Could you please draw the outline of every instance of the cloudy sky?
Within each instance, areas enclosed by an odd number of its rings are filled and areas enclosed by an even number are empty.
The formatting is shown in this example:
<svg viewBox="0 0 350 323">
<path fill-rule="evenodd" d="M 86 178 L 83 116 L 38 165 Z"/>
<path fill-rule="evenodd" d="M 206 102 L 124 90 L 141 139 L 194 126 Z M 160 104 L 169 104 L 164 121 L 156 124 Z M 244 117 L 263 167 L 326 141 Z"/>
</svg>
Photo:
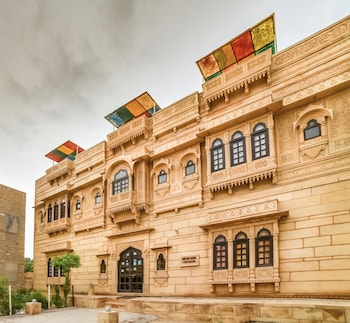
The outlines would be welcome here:
<svg viewBox="0 0 350 323">
<path fill-rule="evenodd" d="M 275 12 L 278 52 L 349 15 L 350 0 L 245 0 L 72 0 L 0 0 L 0 138 L 1 142 L 0 183 L 27 193 L 25 255 L 31 258 L 33 254 L 33 213 L 35 180 L 43 175 L 54 163 L 44 155 L 69 139 L 86 149 L 106 139 L 107 134 L 113 131 L 113 126 L 103 117 L 145 91 L 149 92 L 162 109 L 187 95 L 201 90 L 202 76 L 197 66 L 196 61 Z"/>
</svg>

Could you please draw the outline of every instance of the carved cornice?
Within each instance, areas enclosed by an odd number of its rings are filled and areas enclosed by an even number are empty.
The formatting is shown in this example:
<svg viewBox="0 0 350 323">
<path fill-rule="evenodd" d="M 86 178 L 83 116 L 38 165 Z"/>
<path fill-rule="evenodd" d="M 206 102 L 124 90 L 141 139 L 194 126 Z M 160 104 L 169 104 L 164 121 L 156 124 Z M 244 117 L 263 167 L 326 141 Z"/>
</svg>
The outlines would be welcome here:
<svg viewBox="0 0 350 323">
<path fill-rule="evenodd" d="M 278 204 L 278 200 L 277 199 L 273 200 L 261 201 L 255 203 L 242 205 L 232 208 L 220 210 L 215 210 L 215 212 L 208 212 L 208 225 L 199 226 L 205 230 L 216 227 L 221 225 L 225 225 L 235 223 L 243 222 L 249 220 L 255 220 L 259 221 L 267 218 L 275 221 L 275 220 L 288 215 L 288 212 L 283 212 L 279 211 Z"/>
<path fill-rule="evenodd" d="M 46 245 L 43 250 L 42 253 L 49 253 L 66 251 L 67 252 L 72 251 L 71 244 L 70 240 L 65 242 L 58 243 Z"/>
<path fill-rule="evenodd" d="M 313 37 L 311 37 L 303 42 L 283 51 L 279 53 L 274 56 L 273 63 L 274 69 L 278 69 L 291 64 L 303 58 L 319 51 L 323 48 L 331 44 L 334 44 L 337 40 L 339 41 L 349 33 L 350 27 L 350 19 L 347 18 L 343 21 L 325 30 L 320 32 Z"/>
</svg>

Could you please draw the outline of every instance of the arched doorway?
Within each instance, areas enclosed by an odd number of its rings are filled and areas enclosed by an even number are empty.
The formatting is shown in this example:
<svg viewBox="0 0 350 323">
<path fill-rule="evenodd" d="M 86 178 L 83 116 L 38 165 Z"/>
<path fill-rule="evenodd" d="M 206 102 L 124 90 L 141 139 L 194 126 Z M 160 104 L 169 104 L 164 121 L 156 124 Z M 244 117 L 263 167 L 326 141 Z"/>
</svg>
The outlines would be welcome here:
<svg viewBox="0 0 350 323">
<path fill-rule="evenodd" d="M 120 259 L 118 263 L 118 292 L 137 292 L 141 293 L 143 290 L 143 260 L 141 251 L 132 247 L 130 247 L 124 251 L 120 255 Z"/>
</svg>

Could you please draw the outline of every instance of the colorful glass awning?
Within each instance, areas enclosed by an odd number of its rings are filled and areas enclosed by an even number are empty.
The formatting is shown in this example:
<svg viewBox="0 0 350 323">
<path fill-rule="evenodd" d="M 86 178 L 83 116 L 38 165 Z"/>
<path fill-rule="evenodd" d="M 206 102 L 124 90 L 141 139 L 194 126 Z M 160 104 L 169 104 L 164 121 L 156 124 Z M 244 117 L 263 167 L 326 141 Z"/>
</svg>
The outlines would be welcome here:
<svg viewBox="0 0 350 323">
<path fill-rule="evenodd" d="M 237 64 L 242 60 L 252 55 L 256 55 L 261 52 L 271 47 L 273 54 L 276 50 L 276 40 L 275 31 L 274 14 L 271 15 L 253 27 L 249 29 L 230 41 L 196 62 L 203 76 L 206 81 L 213 78 L 218 75 L 219 75 L 226 69 L 235 64 Z"/>
<path fill-rule="evenodd" d="M 138 117 L 142 115 L 146 115 L 148 117 L 152 116 L 156 112 L 160 110 L 159 106 L 146 91 L 139 96 L 129 102 L 125 104 L 106 116 L 104 117 L 117 128 L 133 119 Z"/>
<path fill-rule="evenodd" d="M 75 156 L 80 153 L 84 151 L 84 149 L 69 140 L 64 143 L 45 155 L 47 157 L 54 161 L 59 162 L 67 158 L 71 160 L 75 160 Z"/>
</svg>

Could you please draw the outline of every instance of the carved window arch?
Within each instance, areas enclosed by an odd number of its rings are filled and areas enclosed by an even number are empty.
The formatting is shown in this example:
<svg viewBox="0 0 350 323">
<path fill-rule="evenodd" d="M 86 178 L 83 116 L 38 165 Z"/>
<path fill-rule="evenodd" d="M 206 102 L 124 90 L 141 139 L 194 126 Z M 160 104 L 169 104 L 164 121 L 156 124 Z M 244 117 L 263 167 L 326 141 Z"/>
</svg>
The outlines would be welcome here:
<svg viewBox="0 0 350 323">
<path fill-rule="evenodd" d="M 214 270 L 218 270 L 227 269 L 228 267 L 228 245 L 225 236 L 219 234 L 218 238 L 217 236 L 213 245 L 213 268 Z"/>
<path fill-rule="evenodd" d="M 163 254 L 161 253 L 160 253 L 157 260 L 157 270 L 165 270 L 165 258 Z"/>
<path fill-rule="evenodd" d="M 268 229 L 264 228 L 259 231 L 255 240 L 255 249 L 256 263 L 256 267 L 271 266 L 273 266 L 273 237 Z"/>
<path fill-rule="evenodd" d="M 47 264 L 47 275 L 48 277 L 52 277 L 52 263 L 51 258 L 49 258 Z"/>
<path fill-rule="evenodd" d="M 99 204 L 102 203 L 102 197 L 100 192 L 97 192 L 95 196 L 95 204 Z"/>
<path fill-rule="evenodd" d="M 57 200 L 54 204 L 54 220 L 57 220 L 58 219 L 59 207 Z"/>
<path fill-rule="evenodd" d="M 127 172 L 125 169 L 121 169 L 115 174 L 113 183 L 112 184 L 112 193 L 113 195 L 122 193 L 129 190 L 129 177 Z"/>
<path fill-rule="evenodd" d="M 249 240 L 246 234 L 247 233 L 245 233 L 241 231 L 235 236 L 235 240 L 233 242 L 233 267 L 236 268 L 248 268 L 249 266 Z"/>
<path fill-rule="evenodd" d="M 60 218 L 64 218 L 66 214 L 66 203 L 65 199 L 63 199 L 61 200 L 60 209 Z"/>
<path fill-rule="evenodd" d="M 242 132 L 241 131 L 237 131 L 232 135 L 230 144 L 231 158 L 231 166 L 235 166 L 246 162 L 246 149 L 245 138 Z"/>
<path fill-rule="evenodd" d="M 254 160 L 268 156 L 269 156 L 269 146 L 268 129 L 267 129 L 265 124 L 263 123 L 258 123 L 258 124 L 254 126 L 253 131 L 251 135 L 252 155 L 253 160 Z"/>
<path fill-rule="evenodd" d="M 224 145 L 221 139 L 219 138 L 218 138 L 213 141 L 211 149 L 211 171 L 214 172 L 221 170 L 225 168 L 225 156 Z"/>
<path fill-rule="evenodd" d="M 189 160 L 186 165 L 185 168 L 185 175 L 187 176 L 195 173 L 196 171 L 195 163 L 191 160 Z"/>
<path fill-rule="evenodd" d="M 47 214 L 47 219 L 48 223 L 52 222 L 52 204 L 50 203 L 48 207 Z"/>
<path fill-rule="evenodd" d="M 106 263 L 104 259 L 102 259 L 100 263 L 100 274 L 105 274 L 106 272 Z"/>
<path fill-rule="evenodd" d="M 158 177 L 158 184 L 162 184 L 167 182 L 167 174 L 165 170 L 163 169 L 159 172 Z"/>
<path fill-rule="evenodd" d="M 81 210 L 81 200 L 79 199 L 77 199 L 75 205 L 75 209 L 77 210 Z"/>
<path fill-rule="evenodd" d="M 318 120 L 312 119 L 307 122 L 307 126 L 304 129 L 304 140 L 307 140 L 315 138 L 321 136 L 321 124 L 316 121 Z"/>
</svg>

